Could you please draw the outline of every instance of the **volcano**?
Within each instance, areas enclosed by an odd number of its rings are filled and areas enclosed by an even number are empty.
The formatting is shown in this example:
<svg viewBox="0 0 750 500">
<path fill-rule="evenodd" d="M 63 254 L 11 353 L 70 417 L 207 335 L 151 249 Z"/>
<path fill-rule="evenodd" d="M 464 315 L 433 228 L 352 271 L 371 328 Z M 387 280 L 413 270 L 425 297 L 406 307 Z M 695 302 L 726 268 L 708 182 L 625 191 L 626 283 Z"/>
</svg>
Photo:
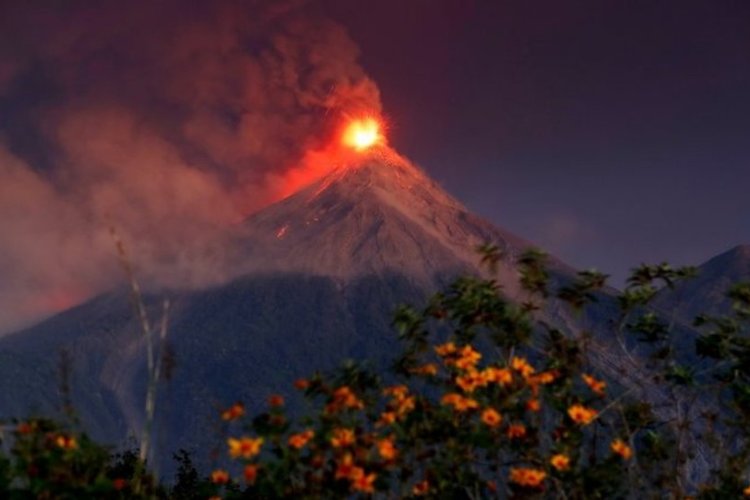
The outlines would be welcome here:
<svg viewBox="0 0 750 500">
<path fill-rule="evenodd" d="M 233 229 L 233 252 L 242 266 L 238 280 L 204 290 L 177 290 L 167 293 L 173 304 L 167 341 L 175 369 L 161 386 L 157 405 L 157 461 L 168 470 L 170 454 L 181 448 L 194 451 L 197 458 L 208 458 L 207 451 L 223 443 L 216 429 L 218 409 L 240 399 L 256 410 L 271 393 L 289 394 L 293 379 L 338 366 L 346 358 L 365 360 L 380 369 L 390 363 L 399 346 L 390 322 L 396 306 L 405 303 L 420 304 L 441 285 L 460 274 L 480 272 L 476 245 L 495 243 L 502 252 L 497 278 L 511 300 L 519 293 L 517 258 L 530 244 L 472 214 L 418 168 L 385 146 L 377 146 L 358 156 L 356 161 L 334 166 L 328 174 L 299 191 L 253 215 Z M 31 414 L 57 415 L 62 405 L 60 359 L 67 359 L 69 397 L 83 426 L 98 440 L 119 445 L 142 430 L 146 374 L 144 342 L 125 290 L 111 291 L 34 326 L 0 340 L 0 418 L 19 417 Z M 601 371 L 624 379 L 638 376 L 638 366 L 627 364 L 608 335 L 593 340 L 593 358 Z M 565 330 L 600 328 L 602 319 L 592 316 L 573 318 L 555 303 L 542 314 Z M 554 280 L 570 280 L 575 271 L 553 257 L 549 261 Z M 157 317 L 162 294 L 144 296 L 151 316 Z"/>
<path fill-rule="evenodd" d="M 513 262 L 521 252 L 532 245 L 512 234 L 497 228 L 471 213 L 418 168 L 388 148 L 382 147 L 360 159 L 357 163 L 342 165 L 301 191 L 249 218 L 240 230 L 243 240 L 241 246 L 247 254 L 248 273 L 268 271 L 294 272 L 331 277 L 345 281 L 364 276 L 402 275 L 418 285 L 432 286 L 447 275 L 478 271 L 477 246 L 487 243 L 498 245 L 504 258 L 500 267 L 501 282 L 515 291 L 516 273 Z M 573 271 L 554 258 L 551 264 L 560 270 Z"/>
</svg>

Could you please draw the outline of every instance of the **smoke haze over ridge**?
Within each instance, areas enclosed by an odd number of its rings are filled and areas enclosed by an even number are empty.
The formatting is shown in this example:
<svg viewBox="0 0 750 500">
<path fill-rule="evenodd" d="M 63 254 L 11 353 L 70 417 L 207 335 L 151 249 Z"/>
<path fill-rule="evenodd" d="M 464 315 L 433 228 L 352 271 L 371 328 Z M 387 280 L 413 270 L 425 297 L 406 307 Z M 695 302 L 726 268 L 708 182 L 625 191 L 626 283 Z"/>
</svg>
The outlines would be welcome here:
<svg viewBox="0 0 750 500">
<path fill-rule="evenodd" d="M 306 175 L 306 153 L 326 146 L 343 113 L 380 112 L 379 89 L 358 64 L 358 49 L 342 27 L 323 16 L 305 2 L 225 1 L 195 4 L 174 1 L 117 3 L 57 2 L 0 6 L 0 331 L 5 331 L 77 302 L 118 282 L 114 245 L 107 229 L 111 224 L 121 234 L 137 266 L 139 277 L 156 286 L 203 286 L 231 278 L 233 268 L 222 239 L 226 229 L 254 211 L 278 199 Z"/>
</svg>

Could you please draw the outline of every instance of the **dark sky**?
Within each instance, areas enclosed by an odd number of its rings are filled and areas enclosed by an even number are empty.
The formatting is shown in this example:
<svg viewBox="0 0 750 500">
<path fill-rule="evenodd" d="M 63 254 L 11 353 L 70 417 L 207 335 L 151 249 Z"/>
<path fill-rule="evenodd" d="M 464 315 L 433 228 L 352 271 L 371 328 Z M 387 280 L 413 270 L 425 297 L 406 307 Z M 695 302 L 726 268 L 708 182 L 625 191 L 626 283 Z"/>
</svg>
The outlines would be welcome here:
<svg viewBox="0 0 750 500">
<path fill-rule="evenodd" d="M 343 122 L 363 111 L 384 115 L 391 144 L 419 164 L 468 207 L 578 267 L 597 267 L 621 282 L 628 268 L 643 262 L 698 263 L 737 244 L 750 242 L 750 2 L 746 0 L 537 0 L 215 0 L 207 3 L 181 0 L 38 0 L 0 0 L 0 332 L 73 305 L 122 281 L 108 227 L 115 227 L 128 247 L 139 276 L 148 286 L 197 287 L 226 282 L 239 272 L 227 239 L 236 224 L 331 167 L 330 148 Z"/>
<path fill-rule="evenodd" d="M 750 2 L 742 0 L 516 1 L 423 0 L 351 1 L 329 0 L 324 10 L 347 27 L 362 51 L 361 63 L 380 87 L 384 109 L 392 125 L 390 140 L 472 209 L 576 265 L 602 269 L 621 279 L 629 268 L 645 260 L 695 264 L 734 245 L 750 241 Z"/>
</svg>

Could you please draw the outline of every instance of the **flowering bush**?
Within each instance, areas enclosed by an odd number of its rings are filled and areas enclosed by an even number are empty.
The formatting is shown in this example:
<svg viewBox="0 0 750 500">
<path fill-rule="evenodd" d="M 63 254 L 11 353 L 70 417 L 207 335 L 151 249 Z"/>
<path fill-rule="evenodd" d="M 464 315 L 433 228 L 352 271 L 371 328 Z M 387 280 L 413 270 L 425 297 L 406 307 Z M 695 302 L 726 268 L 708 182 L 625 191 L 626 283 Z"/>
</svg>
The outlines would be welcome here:
<svg viewBox="0 0 750 500">
<path fill-rule="evenodd" d="M 622 347 L 621 355 L 639 364 L 655 391 L 639 392 L 618 380 L 592 349 L 592 336 L 585 332 L 563 331 L 546 323 L 546 301 L 552 296 L 572 313 L 607 297 L 600 292 L 606 277 L 588 270 L 552 289 L 541 253 L 529 252 L 520 257 L 521 284 L 528 299 L 518 305 L 507 300 L 494 279 L 462 278 L 432 298 L 425 309 L 400 308 L 394 323 L 403 342 L 403 352 L 395 359 L 391 373 L 378 374 L 353 363 L 328 376 L 318 374 L 293 384 L 312 404 L 312 413 L 292 420 L 280 395 L 269 398 L 267 411 L 251 416 L 239 402 L 219 413 L 228 429 L 225 452 L 229 464 L 200 479 L 185 455 L 177 484 L 171 489 L 156 487 L 135 455 L 128 466 L 115 466 L 104 451 L 79 434 L 66 433 L 48 421 L 24 422 L 16 427 L 12 458 L 0 461 L 0 487 L 6 492 L 27 492 L 43 498 L 115 497 L 234 498 L 305 498 L 362 496 L 454 498 L 615 498 L 644 496 L 650 498 L 734 498 L 750 495 L 750 343 L 746 326 L 750 316 L 750 285 L 737 285 L 729 291 L 735 313 L 729 317 L 699 317 L 696 324 L 705 331 L 693 339 L 695 353 L 680 352 L 672 337 L 673 328 L 647 306 L 659 288 L 689 277 L 692 270 L 647 265 L 636 269 L 627 289 L 616 298 L 616 313 L 610 318 L 612 342 Z M 482 258 L 492 267 L 499 257 L 495 248 L 486 247 Z"/>
<path fill-rule="evenodd" d="M 295 423 L 289 421 L 278 399 L 268 411 L 248 422 L 241 419 L 241 411 L 223 414 L 245 433 L 228 441 L 230 456 L 237 438 L 263 444 L 249 456 L 241 456 L 244 473 L 236 479 L 238 492 L 218 489 L 227 496 L 307 497 L 381 494 L 402 497 L 602 498 L 630 496 L 727 498 L 750 494 L 748 475 L 748 376 L 750 364 L 747 335 L 739 326 L 749 318 L 750 293 L 745 285 L 732 289 L 736 318 L 704 318 L 702 322 L 720 330 L 695 339 L 699 355 L 718 361 L 707 368 L 714 377 L 691 377 L 668 340 L 668 328 L 646 307 L 660 281 L 670 287 L 693 274 L 690 268 L 673 270 L 667 266 L 644 266 L 636 270 L 628 288 L 619 297 L 618 331 L 649 346 L 644 366 L 674 407 L 656 408 L 651 402 L 629 397 L 628 388 L 614 381 L 612 388 L 591 362 L 588 333 L 565 334 L 541 321 L 544 300 L 552 294 L 575 311 L 596 300 L 605 282 L 603 275 L 588 271 L 552 292 L 540 253 L 530 252 L 521 257 L 521 282 L 530 299 L 519 306 L 506 300 L 494 279 L 461 278 L 445 292 L 436 295 L 422 312 L 402 307 L 395 320 L 405 346 L 389 379 L 352 364 L 330 377 L 318 375 L 295 384 L 319 411 Z M 704 449 L 689 438 L 700 432 L 716 441 L 733 438 L 735 446 L 716 452 L 697 482 L 691 475 L 691 459 Z M 704 398 L 693 412 L 686 407 L 708 386 L 715 388 L 718 399 Z M 485 248 L 485 259 L 490 264 L 499 257 L 493 248 Z M 704 427 L 707 417 L 722 422 L 721 429 Z M 627 340 L 620 339 L 628 356 Z"/>
</svg>

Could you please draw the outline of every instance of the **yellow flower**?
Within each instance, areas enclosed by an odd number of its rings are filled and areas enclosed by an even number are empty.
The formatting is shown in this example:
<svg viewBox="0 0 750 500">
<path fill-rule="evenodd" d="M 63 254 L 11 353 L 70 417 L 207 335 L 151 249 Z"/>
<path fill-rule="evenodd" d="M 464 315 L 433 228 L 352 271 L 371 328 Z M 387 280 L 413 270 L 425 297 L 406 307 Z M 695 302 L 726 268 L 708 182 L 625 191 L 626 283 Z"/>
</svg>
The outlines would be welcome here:
<svg viewBox="0 0 750 500">
<path fill-rule="evenodd" d="M 632 455 L 632 449 L 621 439 L 615 439 L 610 446 L 612 452 L 618 455 L 625 460 L 629 460 Z"/>
<path fill-rule="evenodd" d="M 314 437 L 314 432 L 310 429 L 303 431 L 303 432 L 291 435 L 288 439 L 289 446 L 297 449 L 301 449 L 303 447 Z"/>
<path fill-rule="evenodd" d="M 535 488 L 540 486 L 546 477 L 547 473 L 542 470 L 527 468 L 511 468 L 509 478 L 510 482 L 517 484 L 521 486 Z"/>
<path fill-rule="evenodd" d="M 598 380 L 592 376 L 586 374 L 582 374 L 582 377 L 587 386 L 595 393 L 600 396 L 604 396 L 606 384 L 606 382 Z"/>
<path fill-rule="evenodd" d="M 502 416 L 497 411 L 492 408 L 486 408 L 481 415 L 481 421 L 490 427 L 496 427 L 500 425 L 502 421 Z"/>
<path fill-rule="evenodd" d="M 78 448 L 78 444 L 75 438 L 71 436 L 64 435 L 60 434 L 55 439 L 55 444 L 60 448 L 67 450 L 72 450 Z"/>
<path fill-rule="evenodd" d="M 424 480 L 415 484 L 412 490 L 413 495 L 420 496 L 424 495 L 428 493 L 430 488 L 428 480 Z"/>
<path fill-rule="evenodd" d="M 582 406 L 584 405 L 576 404 L 569 407 L 567 412 L 570 418 L 576 423 L 582 425 L 588 425 L 597 415 L 596 410 Z"/>
<path fill-rule="evenodd" d="M 564 454 L 557 454 L 552 456 L 550 460 L 550 464 L 559 471 L 565 471 L 569 469 L 570 465 L 570 461 L 569 457 Z"/>
<path fill-rule="evenodd" d="M 477 401 L 473 399 L 465 397 L 457 393 L 450 393 L 443 396 L 441 400 L 441 404 L 453 406 L 455 411 L 464 412 L 473 409 L 477 409 L 479 406 Z"/>
<path fill-rule="evenodd" d="M 243 416 L 245 412 L 244 407 L 241 402 L 240 404 L 239 402 L 226 409 L 221 413 L 221 418 L 226 421 L 232 421 L 237 419 Z"/>
<path fill-rule="evenodd" d="M 338 448 L 342 447 L 347 447 L 353 445 L 355 441 L 355 437 L 354 433 L 351 429 L 343 428 L 336 428 L 333 432 L 331 439 L 331 443 L 333 447 Z"/>
<path fill-rule="evenodd" d="M 515 370 L 519 372 L 525 378 L 531 376 L 536 370 L 528 363 L 526 359 L 522 357 L 518 357 L 514 356 L 511 360 L 511 367 Z"/>
<path fill-rule="evenodd" d="M 508 437 L 512 439 L 519 438 L 523 438 L 526 434 L 526 427 L 522 424 L 513 424 L 508 427 L 507 432 Z"/>
<path fill-rule="evenodd" d="M 389 461 L 394 460 L 398 453 L 393 443 L 393 438 L 384 438 L 377 441 L 377 445 L 378 451 L 380 455 L 384 460 Z"/>
<path fill-rule="evenodd" d="M 215 484 L 225 484 L 229 482 L 230 477 L 227 471 L 220 469 L 216 469 L 211 474 L 211 481 Z"/>
<path fill-rule="evenodd" d="M 255 438 L 243 437 L 239 439 L 233 438 L 229 438 L 227 442 L 229 449 L 229 453 L 232 458 L 242 457 L 246 459 L 254 457 L 258 454 L 263 443 L 263 438 Z"/>
</svg>

